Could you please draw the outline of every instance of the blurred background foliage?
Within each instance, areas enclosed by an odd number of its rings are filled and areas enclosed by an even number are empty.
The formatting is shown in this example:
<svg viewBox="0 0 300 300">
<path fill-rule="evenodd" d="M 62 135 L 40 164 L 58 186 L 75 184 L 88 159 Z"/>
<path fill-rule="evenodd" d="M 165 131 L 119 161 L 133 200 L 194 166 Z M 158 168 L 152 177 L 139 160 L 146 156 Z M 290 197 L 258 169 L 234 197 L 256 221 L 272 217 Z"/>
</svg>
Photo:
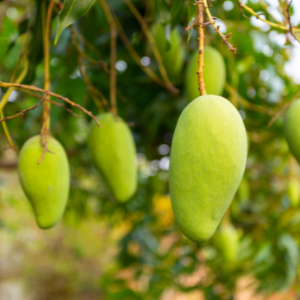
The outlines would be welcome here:
<svg viewBox="0 0 300 300">
<path fill-rule="evenodd" d="M 292 205 L 288 193 L 288 187 L 291 176 L 299 180 L 299 166 L 290 154 L 283 136 L 283 115 L 270 128 L 268 124 L 274 114 L 297 93 L 299 86 L 292 70 L 299 70 L 300 65 L 289 66 L 295 47 L 284 32 L 279 32 L 265 25 L 254 18 L 250 21 L 242 17 L 236 1 L 219 0 L 212 4 L 211 11 L 224 33 L 232 32 L 231 43 L 237 47 L 237 55 L 230 52 L 211 28 L 206 26 L 206 44 L 218 49 L 223 55 L 227 68 L 227 83 L 223 95 L 236 106 L 244 120 L 249 139 L 249 154 L 245 175 L 231 206 L 224 217 L 223 226 L 210 241 L 199 246 L 183 236 L 175 222 L 168 193 L 168 176 L 169 156 L 173 132 L 180 113 L 188 103 L 184 82 L 186 67 L 190 57 L 197 49 L 197 32 L 193 28 L 189 33 L 184 30 L 191 20 L 192 1 L 160 0 L 145 1 L 131 0 L 147 24 L 162 23 L 167 32 L 174 27 L 180 32 L 184 51 L 184 70 L 175 78 L 168 74 L 180 92 L 175 95 L 151 80 L 134 61 L 118 33 L 117 48 L 117 92 L 119 115 L 130 124 L 138 152 L 139 187 L 136 194 L 128 203 L 122 204 L 114 200 L 106 185 L 93 166 L 85 143 L 90 121 L 84 114 L 78 119 L 62 108 L 53 106 L 51 113 L 52 134 L 63 144 L 69 156 L 72 179 L 68 207 L 60 224 L 47 232 L 38 229 L 27 201 L 20 188 L 16 173 L 16 155 L 8 146 L 4 133 L 0 131 L 1 158 L 0 163 L 0 299 L 56 300 L 63 299 L 127 299 L 263 299 L 266 295 L 272 299 L 296 299 L 299 294 L 299 274 L 300 212 L 299 203 Z M 96 114 L 101 103 L 96 89 L 109 99 L 109 75 L 103 62 L 110 66 L 109 27 L 100 5 L 97 1 L 90 10 L 70 27 L 63 31 L 57 44 L 53 45 L 57 24 L 58 6 L 54 11 L 52 23 L 50 69 L 52 91 L 67 97 Z M 0 80 L 8 83 L 23 50 L 26 31 L 30 36 L 28 52 L 30 67 L 24 83 L 43 88 L 43 55 L 40 1 L 21 0 L 17 1 L 7 0 L 0 3 Z M 107 1 L 144 66 L 148 66 L 158 75 L 158 65 L 138 21 L 122 0 Z M 7 125 L 15 143 L 20 148 L 27 139 L 40 132 L 42 110 L 41 106 L 21 117 L 8 121 Z M 5 109 L 6 115 L 12 115 L 37 103 L 36 98 L 19 90 L 13 92 Z M 274 10 L 279 11 L 274 1 L 252 1 L 245 2 L 257 12 L 264 12 L 267 19 L 276 21 Z M 287 291 L 281 298 L 275 293 Z"/>
</svg>

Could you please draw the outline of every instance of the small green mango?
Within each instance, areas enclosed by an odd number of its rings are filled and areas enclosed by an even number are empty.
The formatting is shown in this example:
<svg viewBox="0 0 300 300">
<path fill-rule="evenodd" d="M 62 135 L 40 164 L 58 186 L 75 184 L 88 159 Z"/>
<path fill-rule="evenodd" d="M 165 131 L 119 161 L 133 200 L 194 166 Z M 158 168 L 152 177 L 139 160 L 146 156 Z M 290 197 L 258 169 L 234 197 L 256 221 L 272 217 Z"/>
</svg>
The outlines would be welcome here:
<svg viewBox="0 0 300 300">
<path fill-rule="evenodd" d="M 300 198 L 300 185 L 298 179 L 294 177 L 293 177 L 289 179 L 288 186 L 288 195 L 290 199 L 292 208 L 293 207 L 297 207 L 299 206 Z"/>
<path fill-rule="evenodd" d="M 60 143 L 55 139 L 50 136 L 46 147 L 52 152 L 46 152 L 41 163 L 38 163 L 42 157 L 43 149 L 40 140 L 40 134 L 31 138 L 25 143 L 20 152 L 18 163 L 18 172 L 21 184 L 24 191 L 32 206 L 38 226 L 43 229 L 48 229 L 55 225 L 61 217 L 65 209 L 68 198 L 70 181 L 70 177 L 68 159 L 64 149 Z"/>
<path fill-rule="evenodd" d="M 127 124 L 119 117 L 115 117 L 110 113 L 103 113 L 98 116 L 98 119 L 102 126 L 102 130 L 94 123 L 91 128 L 88 138 L 88 146 L 93 160 L 96 167 L 106 180 L 110 187 L 116 199 L 121 202 L 125 202 L 131 198 L 135 192 L 137 187 L 137 177 L 136 154 L 136 150 L 133 138 L 130 130 Z"/>
<path fill-rule="evenodd" d="M 242 179 L 242 180 L 238 188 L 238 192 L 237 192 L 239 199 L 240 203 L 246 203 L 250 196 L 250 190 L 248 181 L 246 177 L 244 175 Z"/>
<path fill-rule="evenodd" d="M 290 106 L 285 116 L 284 129 L 285 133 L 285 137 L 289 146 L 290 151 L 300 164 L 300 99 L 298 99 Z"/>
<path fill-rule="evenodd" d="M 221 226 L 219 231 L 216 232 L 213 239 L 220 254 L 224 261 L 224 262 L 229 263 L 235 262 L 237 260 L 240 246 L 239 236 L 238 232 L 235 228 L 235 227 L 230 224 L 226 224 L 226 225 Z"/>
<path fill-rule="evenodd" d="M 222 95 L 225 84 L 226 78 L 226 67 L 222 56 L 219 51 L 212 47 L 206 46 L 204 49 L 204 66 L 203 73 L 205 85 L 206 93 L 210 95 Z M 189 61 L 186 73 L 185 80 L 185 84 L 189 101 L 193 100 L 199 96 L 198 75 L 197 76 L 198 66 L 198 57 L 199 55 L 197 50 L 192 56 Z"/>
<path fill-rule="evenodd" d="M 184 61 L 184 57 L 185 53 L 184 50 L 184 46 L 182 42 L 182 38 L 178 29 L 174 28 L 171 32 L 170 37 L 170 44 L 168 49 L 168 42 L 164 32 L 164 28 L 161 24 L 157 23 L 152 26 L 151 30 L 155 42 L 161 55 L 164 66 L 170 78 L 173 79 L 178 76 L 182 70 Z"/>
<path fill-rule="evenodd" d="M 170 193 L 175 217 L 179 226 L 184 234 L 191 240 L 199 243 L 208 240 L 213 234 L 235 194 L 240 183 L 245 169 L 247 154 L 247 138 L 245 128 L 241 116 L 232 104 L 222 97 L 209 95 L 199 97 L 193 101 L 185 108 L 180 117 L 175 130 L 170 157 Z"/>
</svg>

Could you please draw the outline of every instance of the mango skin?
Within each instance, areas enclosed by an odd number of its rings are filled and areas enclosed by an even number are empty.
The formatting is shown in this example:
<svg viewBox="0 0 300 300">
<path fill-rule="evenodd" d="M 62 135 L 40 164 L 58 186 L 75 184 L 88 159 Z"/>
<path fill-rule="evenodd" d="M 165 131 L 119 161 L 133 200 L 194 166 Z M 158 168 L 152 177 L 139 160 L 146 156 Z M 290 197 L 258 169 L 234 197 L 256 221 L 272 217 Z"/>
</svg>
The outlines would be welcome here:
<svg viewBox="0 0 300 300">
<path fill-rule="evenodd" d="M 208 240 L 213 234 L 236 192 L 244 173 L 247 155 L 247 138 L 245 128 L 241 116 L 231 103 L 224 98 L 219 96 L 208 95 L 199 97 L 193 101 L 185 108 L 180 117 L 175 130 L 171 151 L 170 162 L 170 193 L 174 212 L 176 220 L 183 233 L 191 240 L 200 243 Z"/>
<path fill-rule="evenodd" d="M 226 80 L 226 66 L 224 62 L 223 58 L 220 52 L 214 48 L 207 46 L 204 49 L 204 78 L 206 93 L 209 95 L 222 95 Z M 193 100 L 199 96 L 198 76 L 196 73 L 198 70 L 198 50 L 192 56 L 189 61 L 186 73 L 185 80 L 185 84 L 189 101 Z"/>
<path fill-rule="evenodd" d="M 300 162 L 300 99 L 297 99 L 289 108 L 285 116 L 284 128 L 285 136 L 287 142 L 289 146 L 289 148 L 291 152 L 298 162 L 299 164 Z"/>
<path fill-rule="evenodd" d="M 135 144 L 130 130 L 127 124 L 119 117 L 115 117 L 110 113 L 103 113 L 98 116 L 98 119 L 102 126 L 102 130 L 94 123 L 91 128 L 88 138 L 88 147 L 92 156 L 93 161 L 96 167 L 106 180 L 110 187 L 116 199 L 121 202 L 125 202 L 131 198 L 135 192 L 137 187 L 137 177 L 136 154 Z"/>
<path fill-rule="evenodd" d="M 68 200 L 70 181 L 70 176 L 68 160 L 67 156 L 63 147 L 56 139 L 49 137 L 47 148 L 54 153 L 47 152 L 39 165 L 38 162 L 41 158 L 43 149 L 40 142 L 40 135 L 36 135 L 25 142 L 20 152 L 18 163 L 18 171 L 19 177 L 23 190 L 31 204 L 35 215 L 36 222 L 41 229 L 47 229 L 53 227 L 60 219 L 65 209 Z"/>
<path fill-rule="evenodd" d="M 299 206 L 300 198 L 300 184 L 297 178 L 293 177 L 289 179 L 287 192 L 291 202 L 291 206 L 294 208 Z"/>
<path fill-rule="evenodd" d="M 178 76 L 182 70 L 183 66 L 185 53 L 184 50 L 185 49 L 183 44 L 181 35 L 178 29 L 174 28 L 171 32 L 170 37 L 171 40 L 169 49 L 168 47 L 168 42 L 164 32 L 164 28 L 161 24 L 157 23 L 152 26 L 151 30 L 155 42 L 161 55 L 163 62 L 163 64 L 170 78 L 173 79 Z"/>
</svg>

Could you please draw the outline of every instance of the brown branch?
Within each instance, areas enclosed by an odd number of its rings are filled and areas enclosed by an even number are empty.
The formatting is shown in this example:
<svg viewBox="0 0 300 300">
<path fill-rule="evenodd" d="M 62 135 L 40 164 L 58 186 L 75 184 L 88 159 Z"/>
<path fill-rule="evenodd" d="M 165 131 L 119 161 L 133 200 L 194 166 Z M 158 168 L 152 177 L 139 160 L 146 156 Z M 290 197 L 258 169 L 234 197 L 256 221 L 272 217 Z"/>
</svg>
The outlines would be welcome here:
<svg viewBox="0 0 300 300">
<path fill-rule="evenodd" d="M 0 87 L 6 87 L 4 88 L 10 87 L 14 87 L 20 89 L 25 89 L 33 91 L 38 92 L 45 94 L 46 93 L 50 96 L 52 96 L 59 99 L 64 101 L 70 104 L 71 106 L 76 107 L 93 119 L 95 121 L 99 128 L 101 128 L 100 122 L 98 120 L 92 113 L 88 111 L 83 107 L 67 98 L 55 93 L 33 86 L 26 85 L 13 83 L 9 83 L 1 82 L 0 80 Z"/>
<path fill-rule="evenodd" d="M 82 115 L 79 115 L 73 112 L 73 111 L 62 104 L 53 100 L 49 100 L 51 103 L 52 104 L 56 106 L 60 107 L 64 109 L 75 117 L 78 118 L 82 117 L 80 116 Z"/>
<path fill-rule="evenodd" d="M 116 71 L 115 67 L 117 56 L 117 34 L 116 25 L 109 6 L 108 5 L 106 0 L 99 0 L 107 20 L 109 24 L 110 30 L 110 84 L 110 95 L 111 109 L 111 113 L 116 116 L 117 114 L 117 108 L 116 87 Z"/>
<path fill-rule="evenodd" d="M 10 120 L 20 116 L 23 116 L 25 113 L 34 109 L 41 105 L 45 100 L 45 96 L 39 103 L 35 105 L 30 107 L 30 108 L 22 110 L 22 111 L 14 115 L 5 117 L 6 118 L 0 119 L 0 123 L 4 121 Z"/>
<path fill-rule="evenodd" d="M 199 4 L 203 4 L 204 5 L 206 14 L 208 18 L 208 20 L 213 27 L 215 31 L 222 39 L 224 44 L 225 44 L 228 46 L 229 50 L 236 54 L 237 50 L 227 39 L 227 38 L 231 36 L 231 32 L 227 35 L 222 34 L 220 30 L 219 31 L 220 26 L 217 26 L 214 20 L 214 18 L 211 14 L 209 8 L 207 0 L 202 0 L 204 1 L 195 1 L 195 5 Z"/>
<path fill-rule="evenodd" d="M 198 72 L 197 70 L 198 77 L 198 81 L 200 96 L 205 95 L 206 95 L 205 84 L 203 75 L 204 61 L 204 42 L 205 34 L 204 36 L 203 16 L 204 9 L 202 3 L 198 5 L 198 18 L 197 18 L 199 23 L 198 26 L 198 35 L 199 33 L 198 42 L 198 49 L 199 53 L 198 60 L 199 58 L 198 65 Z"/>
<path fill-rule="evenodd" d="M 128 7 L 132 13 L 136 18 L 140 24 L 143 31 L 149 42 L 149 44 L 152 50 L 156 60 L 157 61 L 159 70 L 162 77 L 164 81 L 166 86 L 168 86 L 168 89 L 174 93 L 175 94 L 179 93 L 179 90 L 175 87 L 173 85 L 170 81 L 167 74 L 166 70 L 163 64 L 163 62 L 161 56 L 154 39 L 150 31 L 146 22 L 134 5 L 133 5 L 131 1 L 127 0 L 123 0 L 123 1 Z"/>
<path fill-rule="evenodd" d="M 244 12 L 243 9 L 243 7 L 240 1 L 241 0 L 237 0 L 238 6 L 240 10 L 240 11 L 244 18 L 249 19 L 247 20 L 251 21 L 251 18 L 247 17 Z"/>
</svg>

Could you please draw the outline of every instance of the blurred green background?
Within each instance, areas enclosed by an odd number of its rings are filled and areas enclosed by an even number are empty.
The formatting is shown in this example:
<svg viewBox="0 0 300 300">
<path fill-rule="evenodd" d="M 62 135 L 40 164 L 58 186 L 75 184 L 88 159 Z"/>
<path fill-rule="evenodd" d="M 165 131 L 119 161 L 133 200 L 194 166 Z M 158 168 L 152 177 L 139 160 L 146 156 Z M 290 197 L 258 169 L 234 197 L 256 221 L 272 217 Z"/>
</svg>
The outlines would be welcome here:
<svg viewBox="0 0 300 300">
<path fill-rule="evenodd" d="M 183 236 L 175 222 L 168 193 L 168 178 L 169 156 L 173 133 L 180 113 L 188 103 L 185 87 L 185 74 L 188 61 L 197 48 L 197 33 L 194 28 L 188 34 L 184 29 L 191 20 L 192 1 L 171 1 L 163 0 L 143 1 L 131 0 L 149 26 L 157 22 L 163 23 L 166 29 L 176 26 L 181 35 L 184 52 L 184 69 L 174 78 L 169 69 L 169 76 L 180 91 L 176 96 L 151 80 L 134 61 L 118 34 L 117 47 L 117 92 L 119 115 L 130 124 L 137 148 L 139 191 L 124 205 L 114 200 L 106 184 L 94 168 L 86 144 L 86 138 L 91 120 L 86 115 L 76 118 L 63 109 L 53 105 L 51 113 L 52 135 L 62 143 L 68 153 L 71 170 L 71 189 L 68 205 L 62 221 L 51 230 L 43 231 L 36 226 L 30 206 L 21 189 L 16 172 L 17 156 L 9 147 L 2 129 L 0 133 L 0 300 L 27 300 L 77 300 L 186 299 L 295 299 L 300 296 L 299 279 L 300 207 L 292 204 L 287 192 L 291 177 L 300 180 L 298 165 L 289 152 L 283 133 L 283 115 L 269 128 L 268 124 L 274 114 L 298 92 L 300 79 L 299 45 L 290 37 L 253 18 L 249 21 L 242 16 L 236 1 L 219 0 L 212 4 L 211 11 L 224 33 L 233 33 L 229 40 L 238 50 L 234 56 L 210 27 L 206 27 L 206 44 L 218 49 L 224 58 L 227 70 L 226 86 L 222 95 L 236 106 L 244 120 L 249 139 L 249 151 L 246 171 L 240 188 L 223 220 L 234 226 L 238 241 L 237 251 L 216 236 L 203 245 L 197 245 Z M 101 65 L 92 62 L 99 60 L 109 63 L 109 27 L 100 5 L 97 1 L 86 14 L 72 25 L 74 37 L 70 28 L 64 30 L 54 47 L 58 8 L 53 16 L 51 33 L 50 68 L 52 90 L 85 107 L 94 114 L 98 114 L 99 98 L 92 85 L 109 99 L 109 75 Z M 0 80 L 8 83 L 23 50 L 25 30 L 31 34 L 29 53 L 30 70 L 24 82 L 43 88 L 44 70 L 39 7 L 41 1 L 20 0 L 16 1 L 0 1 Z M 158 74 L 158 67 L 148 42 L 137 20 L 122 0 L 108 1 L 129 40 L 144 64 Z M 42 106 L 6 123 L 18 149 L 30 137 L 39 133 L 42 122 Z M 37 103 L 37 99 L 19 90 L 13 92 L 5 109 L 5 115 L 12 115 Z M 246 3 L 257 12 L 263 12 L 268 20 L 277 21 L 281 13 L 277 1 L 251 0 Z M 294 25 L 300 22 L 300 10 L 296 3 L 292 8 Z M 88 84 L 80 72 L 79 62 L 89 80 Z M 78 45 L 83 52 L 94 60 L 87 59 L 78 50 Z M 235 255 L 226 255 L 226 251 L 235 251 Z"/>
</svg>

